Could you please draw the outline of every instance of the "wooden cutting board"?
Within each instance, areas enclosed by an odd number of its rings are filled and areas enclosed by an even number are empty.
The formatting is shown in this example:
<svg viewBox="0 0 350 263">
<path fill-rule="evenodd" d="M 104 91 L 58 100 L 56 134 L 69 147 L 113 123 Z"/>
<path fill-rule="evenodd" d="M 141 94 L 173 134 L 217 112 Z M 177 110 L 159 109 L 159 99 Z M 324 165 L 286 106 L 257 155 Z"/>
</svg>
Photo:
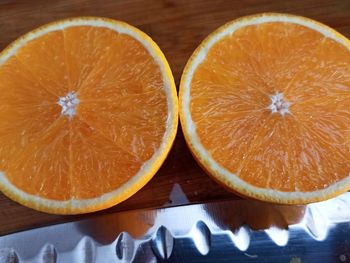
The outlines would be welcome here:
<svg viewBox="0 0 350 263">
<path fill-rule="evenodd" d="M 226 22 L 245 15 L 263 12 L 282 12 L 296 14 L 309 17 L 322 22 L 334 28 L 350 38 L 350 0 L 299 0 L 287 1 L 265 0 L 234 0 L 230 1 L 198 0 L 118 0 L 99 1 L 91 0 L 62 0 L 52 1 L 44 0 L 22 1 L 0 0 L 0 49 L 4 47 L 21 35 L 43 24 L 59 19 L 76 16 L 102 16 L 125 21 L 143 30 L 155 40 L 166 55 L 174 74 L 175 80 L 178 87 L 182 71 L 188 58 L 200 42 L 212 31 Z M 172 152 L 158 173 L 142 190 L 126 201 L 112 208 L 98 213 L 108 213 L 132 209 L 159 206 L 166 206 L 238 197 L 226 191 L 209 178 L 198 166 L 187 149 L 180 127 Z M 94 214 L 75 216 L 63 216 L 51 215 L 34 211 L 9 200 L 0 193 L 0 235 L 28 228 L 83 218 Z"/>
</svg>

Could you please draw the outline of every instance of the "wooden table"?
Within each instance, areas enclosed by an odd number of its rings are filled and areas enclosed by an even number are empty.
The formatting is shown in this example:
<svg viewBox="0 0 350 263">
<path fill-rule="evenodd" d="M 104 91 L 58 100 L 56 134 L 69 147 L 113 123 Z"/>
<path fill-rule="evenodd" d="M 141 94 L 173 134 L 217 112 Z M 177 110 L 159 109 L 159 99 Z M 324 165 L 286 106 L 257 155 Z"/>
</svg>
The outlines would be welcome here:
<svg viewBox="0 0 350 263">
<path fill-rule="evenodd" d="M 141 29 L 151 36 L 159 45 L 167 57 L 178 85 L 184 65 L 196 46 L 212 31 L 224 23 L 240 16 L 262 12 L 283 12 L 303 15 L 320 21 L 334 28 L 350 38 L 350 0 L 295 0 L 291 1 L 263 0 L 218 0 L 156 0 L 152 1 L 138 0 L 110 0 L 106 1 L 84 0 L 59 0 L 55 1 L 45 0 L 22 1 L 2 0 L 0 4 L 0 48 L 3 48 L 22 34 L 34 28 L 51 21 L 63 18 L 77 16 L 103 16 L 125 21 Z M 98 213 L 107 213 L 138 208 L 175 205 L 193 202 L 208 201 L 229 198 L 239 198 L 225 190 L 209 178 L 198 166 L 187 149 L 182 133 L 180 128 L 175 143 L 170 155 L 158 173 L 142 190 L 126 201 L 112 208 Z M 93 215 L 71 216 L 63 216 L 51 215 L 34 211 L 9 200 L 0 193 L 0 235 L 23 229 L 72 220 Z"/>
</svg>

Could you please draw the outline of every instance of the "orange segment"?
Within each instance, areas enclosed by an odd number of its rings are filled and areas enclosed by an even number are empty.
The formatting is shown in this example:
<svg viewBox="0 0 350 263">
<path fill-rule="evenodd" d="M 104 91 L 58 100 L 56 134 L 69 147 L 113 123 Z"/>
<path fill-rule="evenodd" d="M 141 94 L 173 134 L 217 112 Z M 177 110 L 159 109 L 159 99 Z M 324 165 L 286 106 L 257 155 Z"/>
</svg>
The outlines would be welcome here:
<svg viewBox="0 0 350 263">
<path fill-rule="evenodd" d="M 125 151 L 117 146 L 110 140 L 103 135 L 97 130 L 87 124 L 78 118 L 71 121 L 71 172 L 72 196 L 77 199 L 95 198 L 112 191 L 116 189 L 125 183 L 140 170 L 142 163 L 138 158 L 130 153 Z M 100 180 L 97 178 L 104 178 L 104 180 Z"/>
<path fill-rule="evenodd" d="M 0 76 L 1 80 L 0 85 L 1 91 L 0 95 L 0 99 L 1 105 L 6 105 L 37 106 L 56 103 L 56 100 L 48 90 L 42 88 L 38 82 L 31 77 L 30 73 L 16 57 L 12 57 L 2 64 L 0 68 Z"/>
<path fill-rule="evenodd" d="M 350 42 L 335 31 L 317 22 L 302 17 L 279 14 L 264 14 L 240 19 L 227 24 L 210 35 L 195 51 L 185 68 L 180 85 L 180 116 L 186 140 L 195 157 L 210 174 L 221 183 L 235 191 L 248 196 L 268 201 L 291 204 L 306 203 L 325 199 L 350 189 L 350 165 L 348 161 L 350 136 L 349 130 L 350 116 Z"/>
<path fill-rule="evenodd" d="M 134 94 L 142 94 L 156 90 L 162 92 L 163 81 L 159 67 L 147 50 L 142 44 L 130 36 L 123 34 L 118 34 L 117 36 L 109 40 L 108 49 L 106 49 L 103 59 L 96 59 L 93 63 L 95 66 L 86 79 L 79 91 L 82 100 L 101 99 L 109 98 L 112 99 L 121 95 Z M 137 51 L 137 56 L 134 55 Z"/>
<path fill-rule="evenodd" d="M 63 96 L 69 91 L 67 67 L 65 55 L 63 31 L 57 30 L 46 34 L 30 41 L 23 46 L 16 52 L 15 56 L 21 63 L 28 73 L 28 78 L 29 78 L 39 84 L 42 88 L 47 90 L 55 96 Z"/>
<path fill-rule="evenodd" d="M 65 28 L 63 31 L 65 54 L 70 84 L 71 88 L 76 91 L 79 90 L 93 69 L 98 69 L 99 68 L 96 63 L 100 62 L 102 66 L 105 66 L 106 60 L 109 56 L 108 51 L 111 47 L 119 48 L 120 52 L 123 49 L 119 40 L 120 36 L 121 35 L 110 29 L 102 27 L 79 26 Z"/>
<path fill-rule="evenodd" d="M 164 113 L 167 107 L 163 92 L 155 92 L 133 95 L 123 96 L 117 99 L 109 99 L 82 104 L 79 108 L 79 113 L 82 119 L 92 127 L 97 130 L 112 142 L 127 152 L 137 156 L 140 160 L 145 161 L 149 159 L 159 147 L 162 141 L 166 127 L 167 116 Z"/>
<path fill-rule="evenodd" d="M 337 98 L 349 97 L 350 78 L 349 69 L 350 59 L 347 48 L 339 44 L 334 40 L 324 38 L 317 48 L 313 49 L 312 58 L 306 60 L 301 62 L 299 67 L 303 68 L 303 69 L 288 88 L 286 95 L 292 101 L 298 101 L 313 100 L 321 97 L 320 95 L 333 97 L 333 99 Z M 316 92 L 319 96 L 314 96 Z M 303 92 L 299 92 L 302 88 Z"/>
<path fill-rule="evenodd" d="M 335 145 L 331 145 L 326 141 L 324 141 L 306 127 L 301 124 L 300 129 L 298 134 L 304 135 L 290 141 L 293 143 L 296 162 L 297 167 L 295 169 L 298 173 L 299 186 L 296 190 L 303 191 L 315 191 L 320 189 L 324 189 L 348 176 L 349 172 L 349 165 L 344 157 L 343 153 L 338 154 L 336 151 L 340 148 Z"/>
<path fill-rule="evenodd" d="M 0 129 L 0 171 L 7 166 L 10 159 L 19 157 L 16 155 L 21 152 L 28 145 L 44 135 L 50 126 L 59 116 L 60 109 L 52 95 L 46 90 L 41 88 L 39 84 L 31 79 L 26 70 L 16 58 L 12 57 L 0 67 L 0 118 L 1 122 Z"/>
<path fill-rule="evenodd" d="M 256 136 L 255 131 L 260 130 L 267 121 L 263 117 L 267 112 L 257 112 L 254 114 L 232 114 L 225 117 L 219 116 L 216 118 L 209 117 L 200 122 L 196 123 L 200 138 L 202 138 L 201 142 L 206 149 L 210 149 L 209 152 L 213 158 L 215 158 L 223 166 L 231 172 L 236 173 L 238 170 L 242 161 L 247 157 L 247 152 L 254 141 Z"/>
<path fill-rule="evenodd" d="M 71 198 L 71 190 L 69 170 L 70 163 L 69 156 L 69 121 L 65 118 L 61 118 L 52 124 L 38 140 L 25 146 L 24 149 L 8 162 L 8 166 L 6 170 L 7 177 L 16 187 L 29 194 L 36 195 L 45 198 L 59 200 L 66 200 Z"/>
<path fill-rule="evenodd" d="M 126 151 L 135 155 L 145 161 L 149 159 L 159 147 L 166 128 L 167 115 L 163 113 L 167 112 L 167 103 L 166 96 L 163 91 L 163 85 L 162 76 L 158 66 L 143 46 L 128 35 L 119 35 L 115 42 L 111 41 L 104 63 L 96 61 L 96 66 L 91 72 L 83 85 L 79 91 L 79 96 L 83 104 L 78 108 L 82 119 L 92 127 L 97 129 L 106 137 L 121 147 Z M 134 56 L 135 50 L 137 50 L 138 56 Z"/>
<path fill-rule="evenodd" d="M 258 187 L 278 189 L 286 191 L 294 190 L 296 178 L 295 170 L 290 169 L 293 165 L 294 157 L 290 151 L 289 146 L 291 135 L 289 131 L 293 129 L 295 124 L 290 116 L 286 116 L 284 121 L 281 121 L 281 117 L 277 115 L 273 115 L 263 126 L 257 134 L 255 141 L 250 144 L 250 148 L 247 153 L 245 160 L 241 161 L 240 168 L 238 172 L 243 180 L 248 181 L 253 185 Z M 279 179 L 281 177 L 285 178 L 283 182 Z"/>
<path fill-rule="evenodd" d="M 142 32 L 122 22 L 99 18 L 76 18 L 56 22 L 42 27 L 20 38 L 0 54 L 0 104 L 0 189 L 6 195 L 22 204 L 46 212 L 68 214 L 91 212 L 112 206 L 128 198 L 148 182 L 157 171 L 167 155 L 174 140 L 177 127 L 177 99 L 175 86 L 170 69 L 164 56 L 155 43 Z"/>
<path fill-rule="evenodd" d="M 22 106 L 18 105 L 15 109 L 13 106 L 5 105 L 0 106 L 0 116 L 2 125 L 0 127 L 0 142 L 1 146 L 0 150 L 1 168 L 6 167 L 8 161 L 17 158 L 16 154 L 24 150 L 29 144 L 34 142 L 45 134 L 50 126 L 56 121 L 59 115 L 58 105 L 52 104 L 51 105 L 35 106 Z"/>
</svg>

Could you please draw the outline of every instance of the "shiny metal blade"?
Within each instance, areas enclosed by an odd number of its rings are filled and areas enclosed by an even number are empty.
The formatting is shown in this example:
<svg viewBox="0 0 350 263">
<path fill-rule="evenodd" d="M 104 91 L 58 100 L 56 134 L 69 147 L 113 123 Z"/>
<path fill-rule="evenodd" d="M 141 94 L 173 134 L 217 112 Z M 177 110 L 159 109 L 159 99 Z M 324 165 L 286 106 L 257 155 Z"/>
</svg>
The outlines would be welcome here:
<svg viewBox="0 0 350 263">
<path fill-rule="evenodd" d="M 245 200 L 234 200 L 174 207 L 131 211 L 99 216 L 89 219 L 24 231 L 0 237 L 0 263 L 17 263 L 21 262 L 32 263 L 69 263 L 82 262 L 86 263 L 127 262 L 284 262 L 296 263 L 307 262 L 350 262 L 350 192 L 333 199 L 305 206 L 285 206 Z"/>
</svg>

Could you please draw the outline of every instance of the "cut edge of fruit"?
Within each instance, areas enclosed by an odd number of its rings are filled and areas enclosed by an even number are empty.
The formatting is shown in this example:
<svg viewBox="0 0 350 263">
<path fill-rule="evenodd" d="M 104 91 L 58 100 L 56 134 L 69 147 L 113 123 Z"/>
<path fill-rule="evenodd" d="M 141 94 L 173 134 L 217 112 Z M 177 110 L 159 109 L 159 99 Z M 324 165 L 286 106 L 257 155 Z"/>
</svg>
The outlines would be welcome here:
<svg viewBox="0 0 350 263">
<path fill-rule="evenodd" d="M 82 200 L 76 199 L 61 201 L 43 198 L 35 195 L 26 193 L 12 184 L 7 178 L 4 172 L 0 170 L 0 191 L 13 200 L 28 207 L 41 211 L 56 214 L 76 214 L 92 212 L 111 207 L 127 199 L 141 189 L 145 184 L 149 182 L 161 166 L 169 153 L 175 139 L 178 125 L 178 101 L 175 82 L 169 65 L 164 54 L 156 43 L 146 34 L 140 30 L 124 22 L 107 18 L 93 17 L 77 17 L 57 21 L 44 25 L 22 36 L 13 42 L 0 53 L 0 66 L 11 57 L 17 53 L 15 52 L 29 41 L 53 31 L 75 26 L 94 26 L 107 28 L 122 34 L 126 34 L 134 38 L 142 44 L 154 59 L 159 66 L 162 76 L 167 99 L 168 111 L 168 115 L 166 123 L 166 129 L 160 146 L 150 159 L 145 162 L 137 173 L 123 185 L 115 190 L 104 194 L 100 197 Z"/>
<path fill-rule="evenodd" d="M 216 181 L 222 185 L 227 189 L 243 196 L 275 203 L 288 204 L 305 204 L 325 200 L 336 196 L 350 189 L 350 171 L 348 176 L 341 180 L 323 189 L 310 192 L 285 192 L 276 190 L 257 187 L 244 181 L 235 174 L 230 172 L 215 161 L 210 155 L 201 143 L 196 131 L 196 126 L 192 119 L 190 109 L 190 86 L 194 72 L 199 65 L 204 61 L 209 50 L 217 41 L 243 27 L 253 25 L 269 22 L 284 22 L 298 24 L 310 28 L 339 43 L 350 50 L 350 41 L 345 37 L 335 30 L 321 23 L 305 17 L 288 14 L 276 13 L 264 13 L 260 14 L 242 17 L 227 23 L 220 27 L 205 38 L 192 54 L 185 67 L 180 81 L 179 98 L 180 107 L 179 112 L 181 124 L 186 142 L 190 149 L 192 154 L 206 172 Z"/>
</svg>

